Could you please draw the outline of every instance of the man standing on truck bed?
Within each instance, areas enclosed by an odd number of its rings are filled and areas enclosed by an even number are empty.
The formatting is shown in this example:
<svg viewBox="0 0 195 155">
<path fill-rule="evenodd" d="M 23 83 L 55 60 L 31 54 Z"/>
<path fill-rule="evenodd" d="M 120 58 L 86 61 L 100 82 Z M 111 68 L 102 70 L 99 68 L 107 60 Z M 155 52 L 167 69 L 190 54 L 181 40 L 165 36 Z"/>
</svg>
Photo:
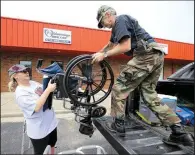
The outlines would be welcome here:
<svg viewBox="0 0 195 155">
<path fill-rule="evenodd" d="M 113 116 L 113 122 L 109 126 L 112 130 L 121 134 L 125 135 L 125 115 L 124 106 L 127 98 L 129 94 L 135 90 L 140 85 L 141 94 L 145 102 L 148 106 L 156 115 L 161 121 L 164 126 L 170 126 L 172 132 L 168 139 L 164 139 L 164 142 L 169 144 L 176 145 L 180 144 L 194 146 L 194 140 L 191 134 L 186 133 L 182 128 L 180 124 L 181 121 L 177 115 L 166 105 L 161 105 L 160 101 L 155 90 L 161 71 L 163 67 L 164 59 L 164 52 L 158 45 L 155 41 L 139 24 L 137 20 L 132 17 L 128 15 L 117 15 L 115 9 L 109 6 L 104 5 L 99 8 L 97 14 L 98 28 L 104 28 L 104 27 L 112 29 L 111 33 L 111 37 L 107 45 L 101 50 L 93 55 L 93 62 L 91 63 L 102 61 L 104 58 L 112 56 L 121 54 L 132 55 L 133 57 L 127 64 L 125 68 L 122 70 L 113 87 L 112 94 L 111 112 L 111 116 Z"/>
</svg>

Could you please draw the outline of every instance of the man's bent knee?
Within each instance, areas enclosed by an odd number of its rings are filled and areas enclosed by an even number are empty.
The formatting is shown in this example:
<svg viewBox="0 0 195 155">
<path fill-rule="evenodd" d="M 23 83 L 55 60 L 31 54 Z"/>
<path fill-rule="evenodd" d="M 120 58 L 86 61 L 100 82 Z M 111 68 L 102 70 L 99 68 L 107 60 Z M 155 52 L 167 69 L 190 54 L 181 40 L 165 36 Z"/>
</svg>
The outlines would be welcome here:
<svg viewBox="0 0 195 155">
<path fill-rule="evenodd" d="M 171 109 L 166 105 L 162 105 L 160 104 L 159 106 L 155 106 L 151 107 L 152 111 L 154 111 L 158 117 L 161 121 L 163 125 L 169 125 L 167 126 L 171 125 L 176 124 L 180 122 L 181 122 L 181 121 L 174 111 L 171 110 L 173 109 Z"/>
</svg>

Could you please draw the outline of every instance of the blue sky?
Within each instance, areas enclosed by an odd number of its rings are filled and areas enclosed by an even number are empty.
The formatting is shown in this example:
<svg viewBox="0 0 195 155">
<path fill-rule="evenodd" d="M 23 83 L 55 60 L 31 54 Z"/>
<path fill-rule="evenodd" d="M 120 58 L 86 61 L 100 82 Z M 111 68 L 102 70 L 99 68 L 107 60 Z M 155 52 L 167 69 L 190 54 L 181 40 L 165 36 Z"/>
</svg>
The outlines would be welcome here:
<svg viewBox="0 0 195 155">
<path fill-rule="evenodd" d="M 177 41 L 189 43 L 194 43 L 194 1 L 119 1 L 56 1 L 1 1 L 1 16 L 12 17 L 17 18 L 34 20 L 62 24 L 78 26 L 93 28 L 97 28 L 96 14 L 98 7 L 105 4 L 111 6 L 115 8 L 118 14 L 128 14 L 132 16 L 137 19 L 142 27 L 149 33 L 154 37 Z"/>
</svg>

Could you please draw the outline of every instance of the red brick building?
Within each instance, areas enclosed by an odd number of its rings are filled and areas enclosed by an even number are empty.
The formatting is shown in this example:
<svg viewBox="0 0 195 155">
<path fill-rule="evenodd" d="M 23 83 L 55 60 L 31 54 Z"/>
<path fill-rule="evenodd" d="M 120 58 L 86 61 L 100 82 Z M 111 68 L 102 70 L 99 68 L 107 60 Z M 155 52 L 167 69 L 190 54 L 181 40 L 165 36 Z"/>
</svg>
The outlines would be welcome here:
<svg viewBox="0 0 195 155">
<path fill-rule="evenodd" d="M 108 41 L 110 37 L 110 32 L 108 31 L 92 29 L 88 28 L 63 25 L 55 24 L 33 21 L 10 18 L 5 17 L 1 17 L 1 50 L 0 48 L 1 56 L 1 92 L 8 91 L 7 85 L 9 80 L 7 72 L 10 67 L 14 64 L 18 63 L 26 65 L 32 68 L 32 79 L 41 82 L 43 76 L 35 71 L 36 63 L 39 58 L 44 59 L 44 63 L 43 67 L 48 65 L 55 61 L 61 62 L 64 68 L 65 68 L 69 60 L 78 55 L 88 53 L 93 53 L 101 49 Z M 190 62 L 194 61 L 194 44 L 190 44 L 155 38 L 157 42 L 168 45 L 168 53 L 165 58 L 165 62 L 163 72 L 161 78 L 166 78 L 177 70 Z M 114 57 L 107 59 L 111 65 L 116 77 L 119 73 L 120 69 L 122 64 L 123 66 L 131 58 L 124 55 Z"/>
</svg>

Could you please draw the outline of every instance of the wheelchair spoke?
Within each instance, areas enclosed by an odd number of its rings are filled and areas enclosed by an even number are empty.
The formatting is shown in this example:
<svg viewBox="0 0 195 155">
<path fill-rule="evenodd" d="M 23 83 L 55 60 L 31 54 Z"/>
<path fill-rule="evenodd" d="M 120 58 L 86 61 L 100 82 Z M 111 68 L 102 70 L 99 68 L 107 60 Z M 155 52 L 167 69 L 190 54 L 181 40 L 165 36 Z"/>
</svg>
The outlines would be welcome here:
<svg viewBox="0 0 195 155">
<path fill-rule="evenodd" d="M 86 94 L 89 86 L 88 84 L 81 96 L 77 96 L 80 97 L 80 103 L 84 97 L 88 97 L 87 96 Z"/>
<path fill-rule="evenodd" d="M 78 65 L 77 63 L 77 66 L 80 70 L 82 73 L 82 68 L 79 63 Z"/>
<path fill-rule="evenodd" d="M 100 70 L 98 70 L 96 74 L 92 76 L 92 79 L 94 79 L 97 75 L 100 75 L 100 73 L 102 73 L 103 72 L 103 69 L 106 69 L 105 65 L 103 68 L 100 69 Z M 102 75 L 102 74 L 101 75 Z"/>
<path fill-rule="evenodd" d="M 98 80 L 100 79 L 96 80 L 92 80 L 96 82 L 102 81 L 103 80 Z M 108 80 L 113 80 L 111 79 L 105 79 Z"/>
<path fill-rule="evenodd" d="M 97 83 L 93 82 L 93 85 L 97 87 L 99 87 Z M 102 88 L 101 91 L 103 91 L 106 95 L 106 93 Z"/>
</svg>

